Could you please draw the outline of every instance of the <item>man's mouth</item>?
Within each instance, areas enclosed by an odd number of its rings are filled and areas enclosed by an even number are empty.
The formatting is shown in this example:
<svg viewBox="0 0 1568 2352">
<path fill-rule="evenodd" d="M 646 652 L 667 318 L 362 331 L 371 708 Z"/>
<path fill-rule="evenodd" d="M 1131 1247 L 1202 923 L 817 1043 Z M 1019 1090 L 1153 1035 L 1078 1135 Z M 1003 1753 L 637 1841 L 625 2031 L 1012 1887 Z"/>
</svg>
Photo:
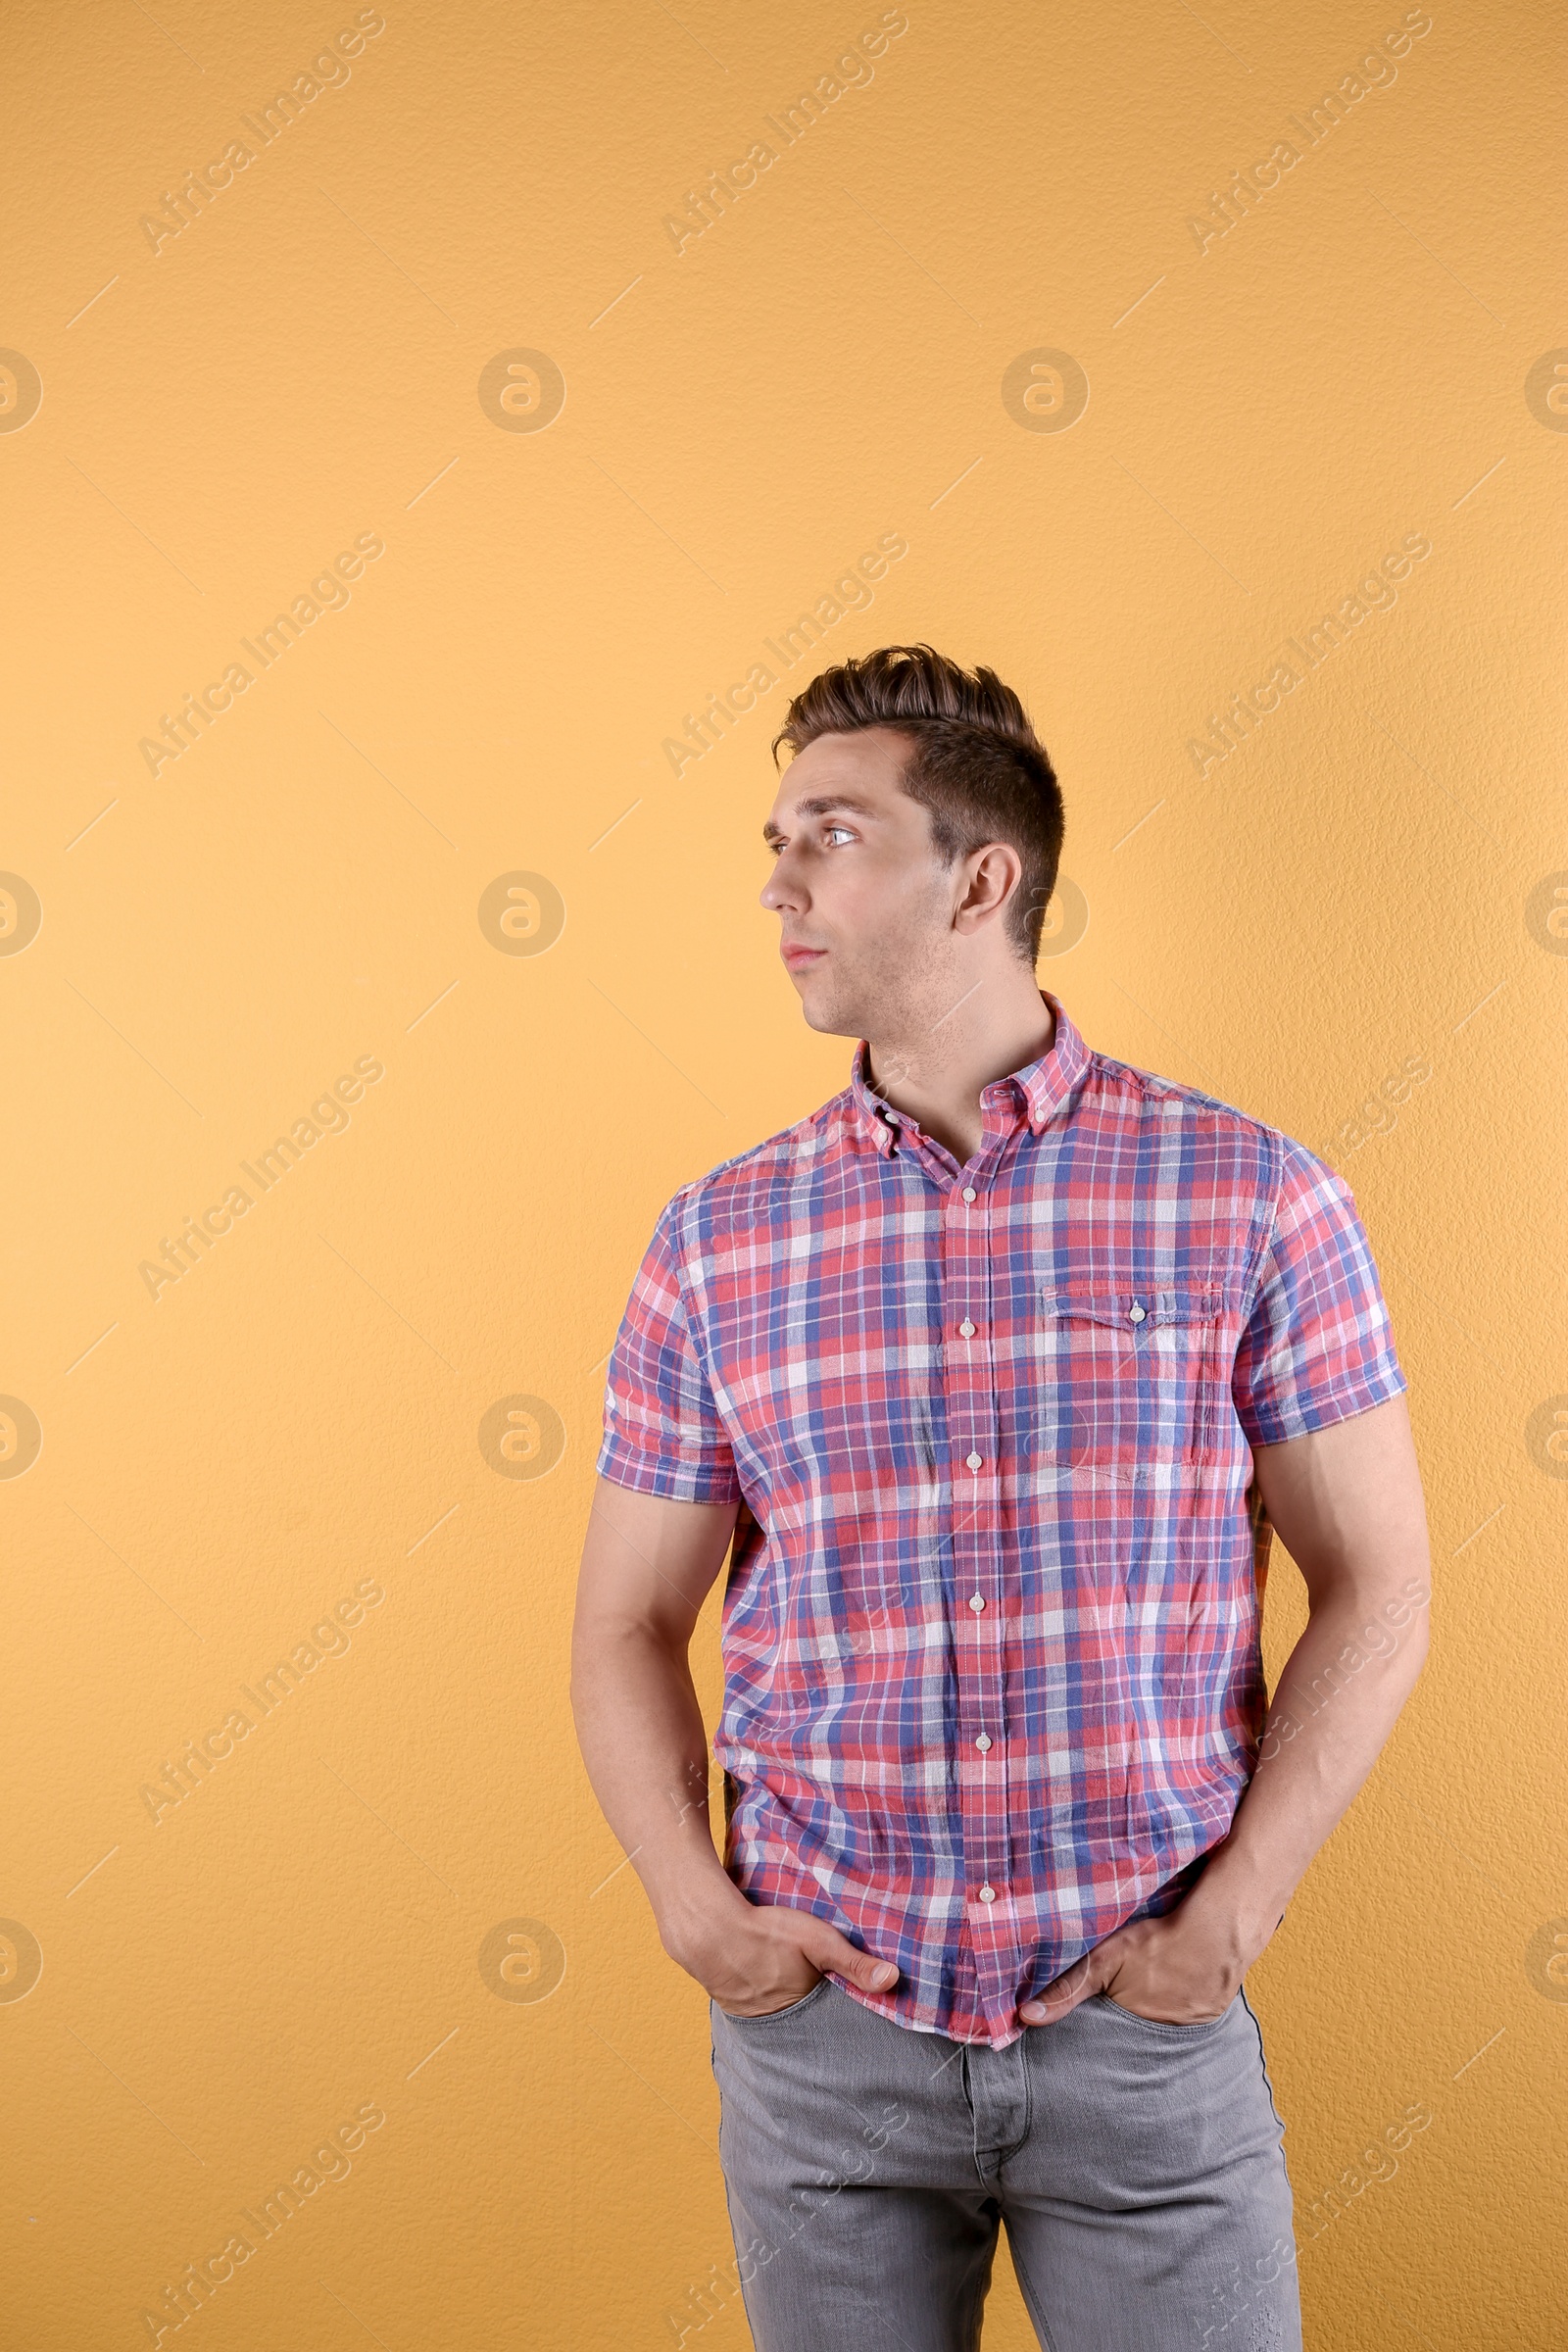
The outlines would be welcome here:
<svg viewBox="0 0 1568 2352">
<path fill-rule="evenodd" d="M 800 946 L 787 946 L 781 949 L 782 958 L 791 969 L 800 968 L 820 958 L 827 951 Z"/>
</svg>

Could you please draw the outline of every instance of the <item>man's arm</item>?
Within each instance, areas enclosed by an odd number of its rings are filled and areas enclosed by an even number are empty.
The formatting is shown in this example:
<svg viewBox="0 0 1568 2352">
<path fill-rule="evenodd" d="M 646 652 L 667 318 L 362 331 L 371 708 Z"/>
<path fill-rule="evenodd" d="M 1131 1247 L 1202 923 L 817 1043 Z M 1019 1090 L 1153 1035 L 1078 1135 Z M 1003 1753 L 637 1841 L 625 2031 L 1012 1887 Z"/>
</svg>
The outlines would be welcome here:
<svg viewBox="0 0 1568 2352">
<path fill-rule="evenodd" d="M 761 2014 L 802 1998 L 828 1968 L 875 1991 L 896 1982 L 897 1969 L 858 1950 L 827 1922 L 792 1907 L 752 1905 L 727 1874 L 713 1845 L 708 1811 L 709 1747 L 688 1660 L 688 1646 L 703 1604 L 726 1558 L 737 1515 L 737 1503 L 689 1502 L 643 1494 L 600 1475 L 583 1550 L 572 1640 L 571 1699 L 581 1752 L 602 1810 L 645 1886 L 665 1951 L 731 2013 Z"/>
<path fill-rule="evenodd" d="M 1270 1522 L 1301 1571 L 1309 1596 L 1309 1622 L 1288 1660 L 1267 1715 L 1257 1765 L 1223 1842 L 1215 1848 L 1194 1889 L 1174 1911 L 1116 1931 L 1019 2014 L 1030 2024 L 1050 2023 L 1098 1990 L 1140 2014 L 1179 2024 L 1220 2015 L 1280 1923 L 1289 1897 L 1369 1772 L 1422 1668 L 1427 1649 L 1430 1557 L 1424 1501 L 1403 1394 L 1376 1407 L 1298 1439 L 1254 1450 L 1254 1471 Z"/>
</svg>

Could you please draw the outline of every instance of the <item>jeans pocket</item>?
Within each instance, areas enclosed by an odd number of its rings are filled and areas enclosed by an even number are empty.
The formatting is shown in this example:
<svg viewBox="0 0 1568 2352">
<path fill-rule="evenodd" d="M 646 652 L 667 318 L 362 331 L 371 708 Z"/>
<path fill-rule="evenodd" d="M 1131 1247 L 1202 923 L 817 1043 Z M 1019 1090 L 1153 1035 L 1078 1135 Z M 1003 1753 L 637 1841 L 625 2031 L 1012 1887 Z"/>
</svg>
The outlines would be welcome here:
<svg viewBox="0 0 1568 2352">
<path fill-rule="evenodd" d="M 1235 2011 L 1242 1995 L 1238 1992 L 1220 2015 L 1214 2019 L 1184 2022 L 1165 2021 L 1148 2018 L 1118 2003 L 1105 1991 L 1092 1996 L 1102 2008 L 1150 2034 L 1179 2038 L 1189 2038 L 1214 2033 L 1223 2026 Z"/>
<path fill-rule="evenodd" d="M 774 2011 L 753 2014 L 731 2013 L 710 1999 L 710 2007 L 729 2024 L 744 2028 L 764 2028 L 798 2016 L 824 1993 L 830 1981 L 825 1974 L 803 1997 Z"/>
</svg>

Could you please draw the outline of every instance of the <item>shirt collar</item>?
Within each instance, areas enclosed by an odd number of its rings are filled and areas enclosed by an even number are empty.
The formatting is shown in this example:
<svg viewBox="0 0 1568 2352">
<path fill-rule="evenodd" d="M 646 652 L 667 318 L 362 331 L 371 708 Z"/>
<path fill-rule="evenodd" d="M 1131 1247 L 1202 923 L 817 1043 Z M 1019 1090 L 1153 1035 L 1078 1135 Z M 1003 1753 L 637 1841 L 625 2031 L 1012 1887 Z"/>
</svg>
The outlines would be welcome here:
<svg viewBox="0 0 1568 2352">
<path fill-rule="evenodd" d="M 1050 1051 L 981 1091 L 982 1111 L 996 1106 L 1006 1116 L 1024 1115 L 1033 1133 L 1038 1136 L 1071 1092 L 1089 1064 L 1091 1051 L 1055 994 L 1041 988 L 1038 993 L 1054 1017 L 1054 1037 Z M 854 1113 L 885 1157 L 893 1152 L 900 1129 L 889 1122 L 906 1117 L 874 1089 L 868 1077 L 869 1043 L 861 1038 L 853 1056 L 850 1091 Z"/>
</svg>

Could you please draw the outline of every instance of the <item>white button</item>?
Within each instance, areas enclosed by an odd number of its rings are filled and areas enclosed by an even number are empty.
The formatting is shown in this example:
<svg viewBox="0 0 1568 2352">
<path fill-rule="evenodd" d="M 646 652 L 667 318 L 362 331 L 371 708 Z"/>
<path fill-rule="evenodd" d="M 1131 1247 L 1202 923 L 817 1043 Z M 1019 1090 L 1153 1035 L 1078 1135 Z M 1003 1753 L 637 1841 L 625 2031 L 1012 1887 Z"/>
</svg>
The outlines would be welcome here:
<svg viewBox="0 0 1568 2352">
<path fill-rule="evenodd" d="M 970 1596 L 968 1605 L 973 1612 L 977 1614 L 982 1613 L 986 1605 L 985 1598 L 977 1592 Z"/>
<path fill-rule="evenodd" d="M 1146 1319 L 1146 1310 L 1141 1304 L 1135 1303 L 1129 1311 L 1129 1319 L 1136 1323 Z"/>
<path fill-rule="evenodd" d="M 974 1187 L 965 1186 L 962 1191 L 961 1198 L 967 1202 L 972 1202 L 977 1197 Z"/>
<path fill-rule="evenodd" d="M 976 1451 L 972 1451 L 965 1457 L 967 1465 L 973 1470 L 981 1466 L 983 1457 Z"/>
<path fill-rule="evenodd" d="M 972 1322 L 965 1320 L 959 1327 L 960 1335 L 966 1338 L 973 1337 L 976 1328 Z"/>
<path fill-rule="evenodd" d="M 988 1884 L 981 1886 L 979 1890 L 979 1899 L 988 1903 L 993 1902 L 996 1898 L 996 1890 Z"/>
<path fill-rule="evenodd" d="M 976 1737 L 974 1743 L 975 1747 L 982 1752 L 988 1752 L 992 1745 L 992 1741 L 989 1736 L 983 1733 Z"/>
</svg>

